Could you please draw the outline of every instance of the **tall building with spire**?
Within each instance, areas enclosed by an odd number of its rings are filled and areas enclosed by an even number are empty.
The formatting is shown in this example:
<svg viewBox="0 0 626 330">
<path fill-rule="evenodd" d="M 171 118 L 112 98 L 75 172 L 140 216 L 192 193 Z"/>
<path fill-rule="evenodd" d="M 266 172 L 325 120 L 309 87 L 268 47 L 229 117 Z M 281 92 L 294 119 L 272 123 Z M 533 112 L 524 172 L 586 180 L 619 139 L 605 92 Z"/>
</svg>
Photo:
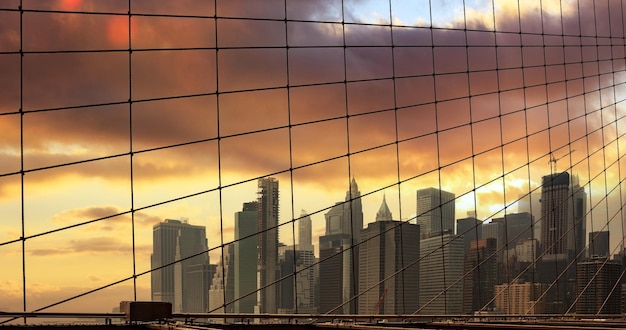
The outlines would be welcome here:
<svg viewBox="0 0 626 330">
<path fill-rule="evenodd" d="M 362 206 L 359 189 L 356 180 L 352 178 L 349 189 L 346 193 L 345 198 L 343 202 L 338 202 L 325 214 L 326 224 L 326 235 L 341 233 L 349 235 L 354 239 L 356 245 L 360 240 L 360 231 L 363 227 L 363 219 Z"/>
<path fill-rule="evenodd" d="M 383 196 L 383 200 L 376 215 L 376 221 L 392 221 L 393 217 L 391 212 L 386 201 L 386 196 Z"/>
<path fill-rule="evenodd" d="M 417 223 L 420 227 L 422 239 L 441 235 L 444 233 L 449 233 L 454 234 L 455 204 L 455 194 L 431 187 L 423 189 L 417 190 Z"/>
<path fill-rule="evenodd" d="M 419 243 L 419 225 L 394 220 L 384 197 L 382 203 L 377 213 L 375 222 L 369 223 L 367 227 L 361 231 L 362 244 L 360 250 L 359 275 L 359 313 L 366 314 L 410 314 L 417 310 L 419 293 Z"/>
<path fill-rule="evenodd" d="M 350 183 L 350 189 L 346 193 L 344 208 L 344 220 L 343 228 L 346 233 L 350 233 L 354 241 L 354 245 L 360 243 L 360 234 L 363 227 L 363 217 L 361 195 L 355 178 L 353 177 Z M 347 231 L 349 227 L 351 231 Z"/>
<path fill-rule="evenodd" d="M 320 312 L 325 313 L 334 309 L 333 313 L 353 314 L 357 312 L 357 298 L 345 304 L 341 308 L 334 310 L 338 306 L 351 299 L 357 293 L 359 261 L 359 250 L 358 245 L 363 224 L 363 217 L 360 193 L 356 180 L 352 178 L 347 192 L 344 201 L 336 203 L 325 215 L 326 225 L 325 235 L 319 237 L 320 258 L 321 262 L 319 267 L 320 277 L 320 283 L 325 283 L 320 288 Z"/>
<path fill-rule="evenodd" d="M 278 256 L 278 244 L 279 240 L 278 233 L 279 203 L 279 183 L 277 179 L 269 177 L 258 180 L 258 216 L 257 220 L 258 240 L 257 246 L 258 256 L 257 264 L 258 280 L 259 289 L 257 298 L 257 311 L 261 313 L 276 313 L 278 304 L 278 284 L 273 284 L 278 278 L 279 273 Z"/>
<path fill-rule="evenodd" d="M 234 301 L 234 261 L 233 257 L 234 251 L 234 246 L 232 243 L 225 246 L 223 250 L 223 255 L 218 262 L 215 271 L 211 280 L 211 284 L 209 292 L 209 310 L 215 313 L 230 313 L 234 312 L 234 304 L 230 302 Z"/>
<path fill-rule="evenodd" d="M 313 250 L 312 237 L 312 222 L 311 217 L 307 214 L 305 210 L 302 210 L 300 217 L 297 221 L 298 221 L 298 231 L 297 244 L 299 249 L 308 250 Z"/>
</svg>

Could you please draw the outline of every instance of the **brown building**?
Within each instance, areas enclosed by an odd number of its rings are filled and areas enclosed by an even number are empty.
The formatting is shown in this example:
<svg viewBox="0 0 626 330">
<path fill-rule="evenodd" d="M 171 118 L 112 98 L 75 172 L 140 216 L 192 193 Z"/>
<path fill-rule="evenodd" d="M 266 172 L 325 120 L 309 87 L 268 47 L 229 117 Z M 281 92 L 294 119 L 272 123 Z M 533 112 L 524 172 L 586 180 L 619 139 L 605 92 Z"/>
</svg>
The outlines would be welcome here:
<svg viewBox="0 0 626 330">
<path fill-rule="evenodd" d="M 506 314 L 517 314 L 521 315 L 528 314 L 542 314 L 546 313 L 546 303 L 545 296 L 542 296 L 548 285 L 541 283 L 535 283 L 528 282 L 524 283 L 501 284 L 495 287 L 496 294 L 495 305 L 496 310 Z"/>
</svg>

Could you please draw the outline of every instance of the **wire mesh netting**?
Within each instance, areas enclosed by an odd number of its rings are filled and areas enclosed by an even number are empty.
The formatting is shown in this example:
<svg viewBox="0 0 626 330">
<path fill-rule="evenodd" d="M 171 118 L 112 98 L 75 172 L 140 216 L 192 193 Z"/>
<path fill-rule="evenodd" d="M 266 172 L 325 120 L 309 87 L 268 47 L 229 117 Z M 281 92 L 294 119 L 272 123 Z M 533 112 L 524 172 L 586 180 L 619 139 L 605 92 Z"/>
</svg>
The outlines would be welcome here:
<svg viewBox="0 0 626 330">
<path fill-rule="evenodd" d="M 622 1 L 396 0 L 217 0 L 213 1 L 83 0 L 4 0 L 0 5 L 0 257 L 0 311 L 110 312 L 122 301 L 169 301 L 175 312 L 446 315 L 489 314 L 620 314 L 624 271 L 623 156 L 626 79 L 624 5 Z"/>
</svg>

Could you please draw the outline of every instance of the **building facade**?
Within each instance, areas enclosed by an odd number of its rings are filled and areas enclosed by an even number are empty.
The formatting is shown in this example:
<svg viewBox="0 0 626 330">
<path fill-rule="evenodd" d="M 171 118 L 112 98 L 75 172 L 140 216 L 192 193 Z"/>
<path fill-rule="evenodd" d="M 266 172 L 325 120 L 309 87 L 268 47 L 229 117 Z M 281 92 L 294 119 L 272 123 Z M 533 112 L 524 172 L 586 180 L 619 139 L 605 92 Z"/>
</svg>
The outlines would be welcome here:
<svg viewBox="0 0 626 330">
<path fill-rule="evenodd" d="M 224 253 L 216 265 L 214 275 L 210 283 L 211 283 L 209 293 L 209 311 L 216 313 L 234 313 L 234 304 L 232 303 L 234 299 L 234 259 L 233 261 L 234 247 L 232 243 L 224 247 Z"/>
<path fill-rule="evenodd" d="M 162 301 L 172 303 L 174 312 L 205 312 L 208 308 L 207 300 L 208 294 L 208 283 L 203 280 L 209 276 L 208 271 L 209 260 L 206 234 L 206 230 L 204 226 L 191 225 L 185 221 L 168 219 L 153 226 L 153 252 L 151 256 L 151 268 L 155 269 L 151 274 L 151 295 L 152 301 Z M 200 294 L 197 290 L 203 290 Z"/>
<path fill-rule="evenodd" d="M 417 224 L 420 225 L 421 238 L 427 238 L 444 233 L 454 233 L 455 205 L 455 194 L 434 188 L 426 188 L 417 191 Z"/>
<path fill-rule="evenodd" d="M 582 314 L 621 314 L 621 283 L 619 283 L 622 272 L 622 264 L 616 261 L 607 260 L 607 258 L 595 258 L 590 260 L 578 263 L 577 268 L 577 294 L 578 300 L 576 304 L 576 312 Z"/>
<path fill-rule="evenodd" d="M 256 237 L 258 221 L 258 202 L 243 203 L 242 211 L 235 213 L 234 252 L 233 260 L 234 276 L 234 298 L 238 299 L 234 302 L 234 313 L 253 313 L 257 300 L 257 294 L 252 292 L 257 291 L 257 248 L 258 238 Z"/>
<path fill-rule="evenodd" d="M 206 312 L 206 306 L 211 307 L 210 296 L 211 283 L 216 271 L 217 264 L 197 264 L 195 265 L 191 265 L 188 269 L 188 277 L 192 283 L 196 283 L 196 287 L 188 290 L 189 294 L 187 306 L 189 310 L 196 312 Z M 209 291 L 209 295 L 204 294 Z"/>
<path fill-rule="evenodd" d="M 384 198 L 382 204 L 377 214 L 375 222 L 369 224 L 361 233 L 362 243 L 360 251 L 359 274 L 359 304 L 358 309 L 360 314 L 409 314 L 414 312 L 418 309 L 419 285 L 419 243 L 419 226 L 405 222 L 392 220 L 392 215 Z"/>
<path fill-rule="evenodd" d="M 516 213 L 506 214 L 504 217 L 492 219 L 492 223 L 501 223 L 504 231 L 504 235 L 502 245 L 505 245 L 505 249 L 510 249 L 514 247 L 525 240 L 532 239 L 534 238 L 534 219 L 531 213 L 523 212 L 521 213 Z"/>
<path fill-rule="evenodd" d="M 279 260 L 282 280 L 279 285 L 280 296 L 279 313 L 284 314 L 289 314 L 302 313 L 313 314 L 317 313 L 317 308 L 315 305 L 315 270 L 313 266 L 315 262 L 315 257 L 312 249 L 299 249 L 298 246 L 284 246 L 279 248 Z"/>
<path fill-rule="evenodd" d="M 586 194 L 583 188 L 578 184 L 578 178 L 565 172 L 542 176 L 541 205 L 541 244 L 543 256 L 537 266 L 539 278 L 542 283 L 548 284 L 555 283 L 548 288 L 546 304 L 548 313 L 563 313 L 575 302 L 577 289 L 577 264 L 584 259 L 585 242 L 586 238 Z"/>
<path fill-rule="evenodd" d="M 526 282 L 522 283 L 501 284 L 496 286 L 495 291 L 496 296 L 495 303 L 495 307 L 496 311 L 506 314 L 520 315 L 531 314 L 546 314 L 546 299 L 544 293 L 547 288 L 547 284 L 539 283 Z"/>
<path fill-rule="evenodd" d="M 469 251 L 472 243 L 477 240 L 482 238 L 482 221 L 474 217 L 466 217 L 468 218 L 456 219 L 456 234 L 464 236 L 464 247 L 465 251 Z"/>
<path fill-rule="evenodd" d="M 344 201 L 336 203 L 325 215 L 326 225 L 325 235 L 340 234 L 338 233 L 350 235 L 356 244 L 360 241 L 360 232 L 363 227 L 363 219 L 362 206 L 359 189 L 356 180 L 353 178 L 350 183 L 350 186 L 346 193 Z"/>
<path fill-rule="evenodd" d="M 319 313 L 346 314 L 354 314 L 356 311 L 356 303 L 354 300 L 350 301 L 357 289 L 353 274 L 357 273 L 353 260 L 354 252 L 352 248 L 352 240 L 349 234 L 337 234 L 319 236 L 319 249 L 320 253 L 319 274 Z"/>
<path fill-rule="evenodd" d="M 601 231 L 597 232 L 589 232 L 589 249 L 588 256 L 589 258 L 600 257 L 610 257 L 610 248 L 609 231 Z"/>
<path fill-rule="evenodd" d="M 573 177 L 565 172 L 544 176 L 542 180 L 541 217 L 542 227 L 541 244 L 546 258 L 550 260 L 555 259 L 563 259 L 570 260 L 575 258 L 579 260 L 585 247 L 586 231 L 586 194 L 583 188 L 579 185 L 577 177 Z"/>
<path fill-rule="evenodd" d="M 450 234 L 443 234 L 443 235 L 420 240 L 419 295 L 420 314 L 461 314 L 463 311 L 463 282 L 462 278 L 464 273 L 464 246 L 463 237 Z"/>
<path fill-rule="evenodd" d="M 278 245 L 279 239 L 278 230 L 279 208 L 279 183 L 277 179 L 271 177 L 259 179 L 258 184 L 258 216 L 257 220 L 258 240 L 257 246 L 258 256 L 257 262 L 258 288 L 256 311 L 263 313 L 276 313 L 278 305 L 278 285 L 273 283 L 278 279 L 279 272 L 278 259 Z"/>
<path fill-rule="evenodd" d="M 300 217 L 297 221 L 298 223 L 298 230 L 297 243 L 300 249 L 307 250 L 313 250 L 312 235 L 312 222 L 311 217 L 307 214 L 305 210 L 302 210 Z"/>
<path fill-rule="evenodd" d="M 477 311 L 489 311 L 493 309 L 493 299 L 495 294 L 495 290 L 497 275 L 497 262 L 496 253 L 497 243 L 495 239 L 490 238 L 472 242 L 469 251 L 466 252 L 464 262 L 464 270 L 465 276 L 463 280 L 463 309 L 464 313 L 471 313 Z"/>
<path fill-rule="evenodd" d="M 324 313 L 334 309 L 333 313 L 352 314 L 357 313 L 358 299 L 352 299 L 358 290 L 359 248 L 360 236 L 363 225 L 363 215 L 360 194 L 356 180 L 353 177 L 343 202 L 336 203 L 325 215 L 326 226 L 324 235 L 319 237 L 320 261 L 319 269 L 320 275 L 319 280 L 322 284 L 319 291 L 320 297 L 319 312 Z M 326 281 L 336 281 L 331 285 Z M 341 287 L 335 287 L 339 282 Z"/>
</svg>

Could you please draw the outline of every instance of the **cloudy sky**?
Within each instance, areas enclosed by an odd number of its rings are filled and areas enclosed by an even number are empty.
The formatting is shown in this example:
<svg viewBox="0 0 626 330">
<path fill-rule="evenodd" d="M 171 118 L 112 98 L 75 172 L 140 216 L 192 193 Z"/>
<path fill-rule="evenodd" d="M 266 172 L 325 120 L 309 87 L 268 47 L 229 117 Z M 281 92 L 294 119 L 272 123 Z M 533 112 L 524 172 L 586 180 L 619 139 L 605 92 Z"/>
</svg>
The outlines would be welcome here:
<svg viewBox="0 0 626 330">
<path fill-rule="evenodd" d="M 254 0 L 178 1 L 132 0 L 130 25 L 127 0 L 23 0 L 23 15 L 18 11 L 19 0 L 0 1 L 0 259 L 0 310 L 22 310 L 22 235 L 28 311 L 149 270 L 153 224 L 168 218 L 187 218 L 191 224 L 206 225 L 210 248 L 233 239 L 233 215 L 243 203 L 256 199 L 256 178 L 271 175 L 280 180 L 281 241 L 293 245 L 291 221 L 304 209 L 312 214 L 315 238 L 324 231 L 324 210 L 343 199 L 351 177 L 355 177 L 363 196 L 365 222 L 372 222 L 384 195 L 396 219 L 415 217 L 415 189 L 435 186 L 456 193 L 457 218 L 475 210 L 481 220 L 516 211 L 516 199 L 538 188 L 541 176 L 550 173 L 550 151 L 558 158 L 557 169 L 577 173 L 590 196 L 588 229 L 600 230 L 610 221 L 614 246 L 622 235 L 620 207 L 620 143 L 623 151 L 625 82 L 624 39 L 626 7 L 617 1 L 543 1 L 475 0 L 417 1 Z M 132 280 L 49 310 L 108 311 L 122 300 L 133 300 Z M 137 278 L 137 299 L 149 299 L 149 275 Z M 210 255 L 215 263 L 220 250 L 214 249 Z"/>
</svg>

